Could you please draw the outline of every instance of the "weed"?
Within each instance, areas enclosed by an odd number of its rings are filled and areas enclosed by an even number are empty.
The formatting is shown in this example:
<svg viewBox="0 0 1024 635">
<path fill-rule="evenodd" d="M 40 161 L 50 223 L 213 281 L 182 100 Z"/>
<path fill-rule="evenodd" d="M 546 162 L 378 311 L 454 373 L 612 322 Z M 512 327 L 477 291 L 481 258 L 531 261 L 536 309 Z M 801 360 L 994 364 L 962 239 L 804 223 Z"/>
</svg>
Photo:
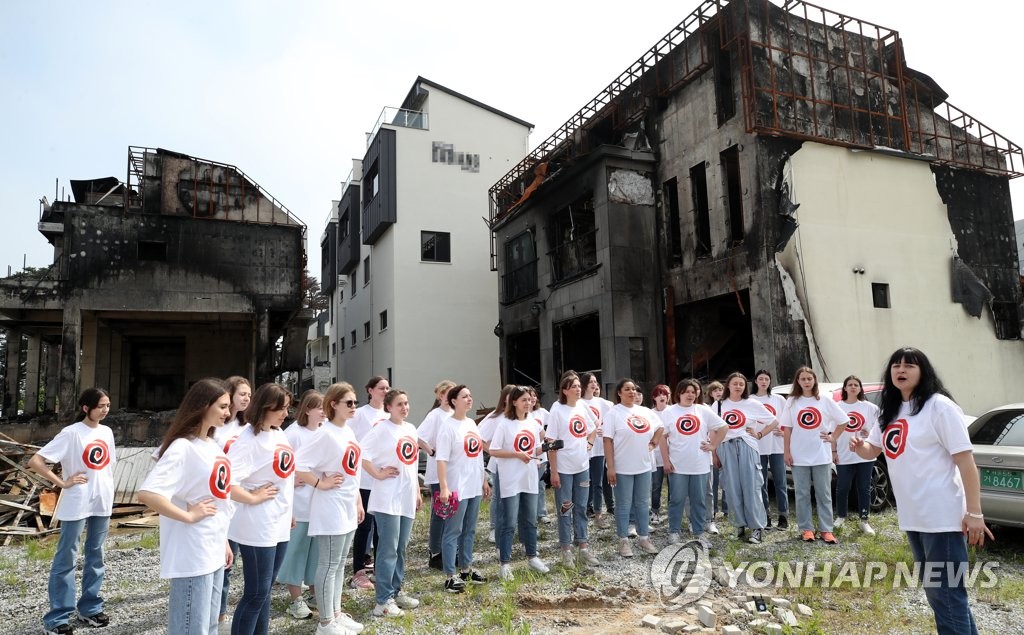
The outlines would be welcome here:
<svg viewBox="0 0 1024 635">
<path fill-rule="evenodd" d="M 25 553 L 27 558 L 31 560 L 49 562 L 53 560 L 57 547 L 56 543 L 44 543 L 40 541 L 31 541 L 26 543 Z"/>
</svg>

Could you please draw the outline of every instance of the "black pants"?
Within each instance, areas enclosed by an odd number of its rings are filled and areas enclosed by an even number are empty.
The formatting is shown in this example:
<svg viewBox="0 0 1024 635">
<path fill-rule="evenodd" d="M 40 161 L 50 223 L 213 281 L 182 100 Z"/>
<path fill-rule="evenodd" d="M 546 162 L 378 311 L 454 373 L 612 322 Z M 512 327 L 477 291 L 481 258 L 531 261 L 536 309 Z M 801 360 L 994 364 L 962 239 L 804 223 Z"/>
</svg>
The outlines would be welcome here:
<svg viewBox="0 0 1024 635">
<path fill-rule="evenodd" d="M 352 545 L 353 567 L 353 574 L 364 569 L 368 556 L 372 554 L 370 539 L 372 533 L 373 545 L 377 543 L 377 533 L 373 515 L 366 511 L 363 522 L 359 524 L 356 530 Z M 360 493 L 364 510 L 367 508 L 370 494 L 370 489 L 360 489 Z"/>
</svg>

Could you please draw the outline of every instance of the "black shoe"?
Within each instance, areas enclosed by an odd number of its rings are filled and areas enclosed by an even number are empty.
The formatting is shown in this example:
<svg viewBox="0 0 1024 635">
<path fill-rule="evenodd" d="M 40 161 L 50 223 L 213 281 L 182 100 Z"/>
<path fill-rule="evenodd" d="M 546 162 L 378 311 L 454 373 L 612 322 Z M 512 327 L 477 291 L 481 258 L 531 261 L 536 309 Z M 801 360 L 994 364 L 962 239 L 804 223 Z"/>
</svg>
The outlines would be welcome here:
<svg viewBox="0 0 1024 635">
<path fill-rule="evenodd" d="M 770 516 L 768 516 L 766 520 L 766 524 L 765 529 L 771 529 L 772 527 L 772 522 L 770 518 Z"/>
<path fill-rule="evenodd" d="M 48 628 L 44 627 L 44 635 L 73 635 L 73 628 L 69 624 L 65 623 L 56 626 L 52 628 Z"/>
<path fill-rule="evenodd" d="M 777 528 L 779 531 L 788 529 L 788 519 L 786 515 L 779 515 L 777 524 Z"/>
<path fill-rule="evenodd" d="M 110 622 L 109 616 L 102 612 L 100 612 L 91 616 L 83 616 L 79 615 L 79 620 L 91 627 L 106 627 Z"/>
<path fill-rule="evenodd" d="M 591 519 L 595 517 L 595 511 L 593 507 L 589 507 L 587 508 L 587 512 L 586 514 L 588 519 Z"/>
<path fill-rule="evenodd" d="M 754 529 L 751 533 L 747 540 L 748 543 L 755 544 L 760 544 L 762 537 L 762 529 Z"/>
<path fill-rule="evenodd" d="M 432 569 L 439 570 L 443 570 L 443 563 L 442 554 L 439 553 L 430 555 L 428 563 L 428 567 Z"/>
<path fill-rule="evenodd" d="M 746 527 L 739 527 L 737 533 L 737 539 L 743 539 L 745 534 Z"/>
<path fill-rule="evenodd" d="M 466 582 L 470 582 L 476 584 L 483 584 L 487 582 L 487 578 L 481 576 L 478 572 L 474 571 L 470 571 L 468 572 L 461 572 L 459 575 L 462 581 Z"/>
<path fill-rule="evenodd" d="M 465 590 L 465 583 L 461 579 L 454 577 L 447 578 L 444 584 L 444 591 L 451 593 L 463 593 Z"/>
</svg>

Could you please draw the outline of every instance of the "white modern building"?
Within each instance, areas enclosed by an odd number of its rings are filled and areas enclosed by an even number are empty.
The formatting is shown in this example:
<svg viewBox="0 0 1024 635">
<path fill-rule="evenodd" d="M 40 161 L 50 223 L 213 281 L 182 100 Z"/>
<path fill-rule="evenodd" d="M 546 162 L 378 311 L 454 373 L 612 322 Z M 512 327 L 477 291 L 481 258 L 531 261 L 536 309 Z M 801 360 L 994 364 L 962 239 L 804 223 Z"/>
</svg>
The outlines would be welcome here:
<svg viewBox="0 0 1024 635">
<path fill-rule="evenodd" d="M 490 261 L 490 232 L 486 222 L 489 186 L 526 155 L 531 124 L 419 76 L 399 108 L 386 107 L 368 135 L 364 157 L 354 163 L 321 241 L 322 257 L 321 287 L 332 299 L 329 321 L 332 379 L 348 381 L 357 387 L 360 399 L 366 399 L 361 387 L 370 376 L 381 375 L 410 394 L 411 421 L 418 422 L 431 407 L 433 385 L 445 377 L 471 386 L 478 406 L 493 406 L 500 387 L 498 354 L 496 290 L 497 278 Z"/>
</svg>

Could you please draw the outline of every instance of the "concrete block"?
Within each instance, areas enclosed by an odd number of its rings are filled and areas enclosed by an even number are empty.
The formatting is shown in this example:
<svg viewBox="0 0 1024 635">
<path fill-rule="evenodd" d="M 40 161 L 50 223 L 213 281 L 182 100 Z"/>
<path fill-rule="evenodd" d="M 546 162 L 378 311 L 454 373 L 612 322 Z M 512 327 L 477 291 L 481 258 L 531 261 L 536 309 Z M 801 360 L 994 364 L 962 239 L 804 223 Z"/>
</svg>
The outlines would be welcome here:
<svg viewBox="0 0 1024 635">
<path fill-rule="evenodd" d="M 715 628 L 717 623 L 717 616 L 714 611 L 707 607 L 703 606 L 698 606 L 698 620 L 706 627 L 711 628 Z"/>
<path fill-rule="evenodd" d="M 645 615 L 641 621 L 641 626 L 647 628 L 657 629 L 662 621 L 662 618 L 652 615 Z"/>
<path fill-rule="evenodd" d="M 704 607 L 710 610 L 713 610 L 713 601 L 704 599 L 706 600 L 700 600 L 695 603 L 697 607 Z"/>
<path fill-rule="evenodd" d="M 659 626 L 660 630 L 668 635 L 677 635 L 685 630 L 685 628 L 690 625 L 687 621 L 677 619 L 663 620 Z"/>
<path fill-rule="evenodd" d="M 778 624 L 771 623 L 764 626 L 764 633 L 767 635 L 781 635 L 783 632 L 783 627 Z"/>
<path fill-rule="evenodd" d="M 746 610 L 737 608 L 735 609 L 730 609 L 729 613 L 730 617 L 737 618 L 745 618 L 748 614 Z"/>
<path fill-rule="evenodd" d="M 796 612 L 802 616 L 809 617 L 813 615 L 813 610 L 806 605 L 797 603 L 796 608 Z"/>
<path fill-rule="evenodd" d="M 698 613 L 697 609 L 693 607 L 690 607 L 686 609 L 686 613 L 689 615 L 696 617 Z"/>
<path fill-rule="evenodd" d="M 732 625 L 728 625 L 723 627 L 721 631 L 722 635 L 739 635 L 742 633 L 742 629 L 738 626 Z"/>
<path fill-rule="evenodd" d="M 694 625 L 689 625 L 680 632 L 684 634 L 689 634 L 698 632 L 702 630 L 700 626 Z"/>
<path fill-rule="evenodd" d="M 776 608 L 774 613 L 776 618 L 780 620 L 784 624 L 793 627 L 797 626 L 798 622 L 795 615 L 791 610 L 782 608 Z"/>
<path fill-rule="evenodd" d="M 746 601 L 743 606 L 746 611 L 752 614 L 757 613 L 756 605 L 754 601 Z"/>
<path fill-rule="evenodd" d="M 791 603 L 789 599 L 774 597 L 770 599 L 771 604 L 774 606 L 787 609 L 791 607 Z"/>
<path fill-rule="evenodd" d="M 748 623 L 749 628 L 756 631 L 758 629 L 766 626 L 770 623 L 764 619 L 759 618 L 755 619 Z"/>
</svg>

